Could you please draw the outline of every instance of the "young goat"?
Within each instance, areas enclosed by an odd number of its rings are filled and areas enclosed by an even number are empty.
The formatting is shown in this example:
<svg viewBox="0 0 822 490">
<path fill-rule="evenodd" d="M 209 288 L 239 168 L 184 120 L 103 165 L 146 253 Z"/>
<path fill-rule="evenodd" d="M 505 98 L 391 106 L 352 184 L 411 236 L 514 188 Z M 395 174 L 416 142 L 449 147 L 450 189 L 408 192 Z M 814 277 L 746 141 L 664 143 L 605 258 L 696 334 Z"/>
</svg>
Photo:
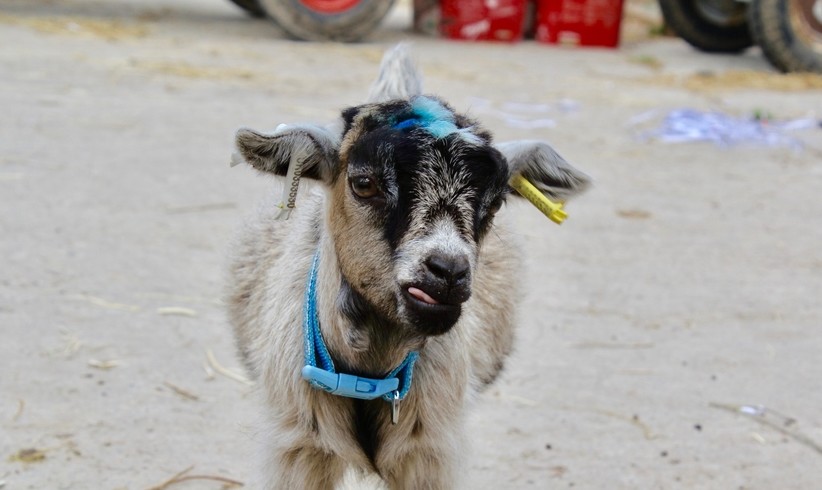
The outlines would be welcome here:
<svg viewBox="0 0 822 490">
<path fill-rule="evenodd" d="M 494 222 L 494 215 L 512 191 L 508 183 L 513 174 L 523 174 L 549 197 L 564 200 L 588 186 L 588 177 L 573 168 L 545 143 L 527 141 L 493 146 L 490 133 L 437 98 L 421 95 L 419 76 L 401 46 L 387 53 L 367 104 L 345 110 L 336 128 L 307 125 L 282 126 L 270 135 L 242 128 L 235 138 L 240 157 L 260 171 L 284 176 L 291 166 L 301 166 L 301 177 L 318 183 L 310 192 L 302 191 L 299 206 L 287 221 L 278 220 L 276 205 L 263 206 L 242 234 L 231 270 L 229 310 L 243 361 L 260 387 L 264 405 L 263 457 L 255 489 L 333 489 L 348 469 L 377 474 L 390 489 L 451 489 L 457 485 L 464 446 L 464 408 L 471 397 L 494 380 L 512 346 L 519 255 L 506 230 Z"/>
</svg>

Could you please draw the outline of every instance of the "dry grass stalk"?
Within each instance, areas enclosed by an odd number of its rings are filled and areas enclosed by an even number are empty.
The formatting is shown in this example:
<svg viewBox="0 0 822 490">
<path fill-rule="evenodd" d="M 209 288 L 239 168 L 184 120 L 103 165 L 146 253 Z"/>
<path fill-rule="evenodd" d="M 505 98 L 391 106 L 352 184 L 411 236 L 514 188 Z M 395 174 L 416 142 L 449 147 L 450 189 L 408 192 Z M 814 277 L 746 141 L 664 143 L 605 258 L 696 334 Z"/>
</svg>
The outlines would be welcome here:
<svg viewBox="0 0 822 490">
<path fill-rule="evenodd" d="M 209 381 L 215 379 L 216 375 L 214 369 L 207 363 L 209 362 L 204 362 L 203 364 L 203 368 L 206 374 L 206 377 Z"/>
<path fill-rule="evenodd" d="M 32 463 L 41 462 L 46 459 L 46 455 L 44 451 L 34 448 L 26 448 L 20 450 L 7 459 L 11 462 L 20 462 L 29 464 Z"/>
<path fill-rule="evenodd" d="M 254 385 L 254 382 L 244 376 L 229 369 L 220 364 L 215 357 L 212 350 L 208 349 L 206 353 L 209 364 L 215 371 L 222 375 L 234 380 L 250 386 Z"/>
<path fill-rule="evenodd" d="M 89 359 L 87 363 L 90 367 L 103 370 L 109 370 L 122 365 L 122 362 L 118 360 L 105 360 Z"/>
<path fill-rule="evenodd" d="M 24 411 L 25 407 L 25 400 L 23 399 L 18 399 L 18 406 L 17 410 L 13 416 L 12 418 L 12 422 L 16 422 L 22 415 Z"/>
<path fill-rule="evenodd" d="M 160 484 L 149 488 L 146 490 L 165 490 L 171 486 L 185 481 L 198 480 L 208 480 L 222 482 L 224 487 L 244 486 L 243 482 L 242 482 L 225 477 L 214 475 L 189 475 L 187 474 L 193 470 L 194 466 L 191 466 L 176 474 L 167 480 Z"/>
<path fill-rule="evenodd" d="M 171 383 L 166 380 L 163 384 L 174 392 L 186 399 L 194 401 L 199 401 L 200 397 L 185 389 Z"/>
<path fill-rule="evenodd" d="M 132 312 L 135 312 L 139 310 L 138 306 L 112 302 L 106 300 L 92 295 L 77 294 L 69 297 L 72 299 L 85 301 L 93 305 L 108 309 Z"/>
<path fill-rule="evenodd" d="M 161 315 L 171 315 L 191 317 L 196 317 L 198 313 L 194 310 L 189 308 L 181 307 L 173 307 L 163 307 L 157 308 L 157 312 Z"/>
<path fill-rule="evenodd" d="M 770 409 L 759 406 L 737 405 L 726 404 L 711 402 L 708 406 L 737 414 L 743 415 L 756 421 L 761 424 L 771 428 L 790 438 L 805 445 L 820 454 L 822 454 L 822 445 L 813 440 L 809 437 L 790 427 L 796 423 L 795 419 L 780 414 Z"/>
</svg>

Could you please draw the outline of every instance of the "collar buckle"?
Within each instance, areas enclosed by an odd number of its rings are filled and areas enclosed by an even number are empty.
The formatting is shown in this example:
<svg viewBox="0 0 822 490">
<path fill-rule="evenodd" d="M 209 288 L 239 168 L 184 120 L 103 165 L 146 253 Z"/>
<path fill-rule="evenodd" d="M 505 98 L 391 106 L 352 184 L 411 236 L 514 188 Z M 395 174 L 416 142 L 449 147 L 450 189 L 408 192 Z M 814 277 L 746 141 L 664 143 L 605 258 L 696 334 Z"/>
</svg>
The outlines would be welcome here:
<svg viewBox="0 0 822 490">
<path fill-rule="evenodd" d="M 311 383 L 311 385 L 332 394 L 346 397 L 370 400 L 378 398 L 390 393 L 397 393 L 399 385 L 399 379 L 395 377 L 384 379 L 373 379 L 342 373 L 333 373 L 317 367 L 305 365 L 301 372 L 303 378 Z"/>
</svg>

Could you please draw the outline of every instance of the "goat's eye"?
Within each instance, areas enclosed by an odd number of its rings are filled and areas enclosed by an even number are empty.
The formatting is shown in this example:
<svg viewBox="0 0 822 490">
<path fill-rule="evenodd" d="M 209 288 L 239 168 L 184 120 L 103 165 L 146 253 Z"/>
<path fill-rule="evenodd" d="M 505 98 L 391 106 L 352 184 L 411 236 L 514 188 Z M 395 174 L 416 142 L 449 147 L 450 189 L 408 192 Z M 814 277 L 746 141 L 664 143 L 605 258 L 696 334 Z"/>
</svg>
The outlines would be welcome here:
<svg viewBox="0 0 822 490">
<path fill-rule="evenodd" d="M 355 195 L 361 198 L 366 199 L 374 197 L 379 193 L 379 189 L 373 178 L 365 176 L 358 176 L 350 179 L 351 188 Z"/>
</svg>

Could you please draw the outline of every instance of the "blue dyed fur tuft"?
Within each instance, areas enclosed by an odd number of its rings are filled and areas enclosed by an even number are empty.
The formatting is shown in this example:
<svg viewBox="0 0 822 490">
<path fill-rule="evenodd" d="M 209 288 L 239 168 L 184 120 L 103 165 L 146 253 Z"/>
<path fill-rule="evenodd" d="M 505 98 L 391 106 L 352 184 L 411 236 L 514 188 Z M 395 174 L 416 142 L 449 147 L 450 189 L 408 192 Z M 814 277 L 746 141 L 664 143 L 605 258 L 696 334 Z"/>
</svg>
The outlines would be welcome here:
<svg viewBox="0 0 822 490">
<path fill-rule="evenodd" d="M 470 128 L 465 128 L 461 129 L 456 126 L 454 114 L 442 104 L 436 100 L 425 96 L 420 96 L 413 98 L 411 103 L 412 111 L 415 117 L 401 121 L 393 126 L 400 130 L 413 127 L 420 127 L 438 139 L 442 139 L 452 134 L 457 133 L 467 142 L 474 144 L 480 144 L 482 139 L 470 132 Z"/>
</svg>

